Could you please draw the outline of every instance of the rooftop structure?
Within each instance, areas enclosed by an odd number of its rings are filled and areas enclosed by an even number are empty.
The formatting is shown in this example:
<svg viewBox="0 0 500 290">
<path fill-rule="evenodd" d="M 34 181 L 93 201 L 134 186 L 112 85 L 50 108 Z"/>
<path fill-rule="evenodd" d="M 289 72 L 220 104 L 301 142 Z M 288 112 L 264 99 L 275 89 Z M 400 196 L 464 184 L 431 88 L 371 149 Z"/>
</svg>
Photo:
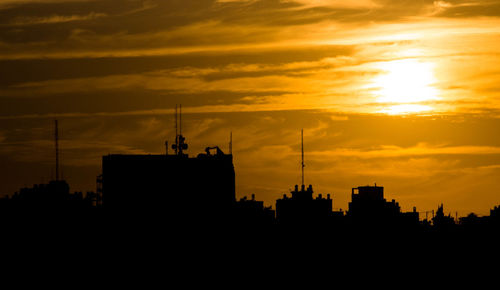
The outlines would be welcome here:
<svg viewBox="0 0 500 290">
<path fill-rule="evenodd" d="M 244 225 L 249 225 L 266 226 L 274 224 L 275 220 L 275 211 L 270 207 L 265 207 L 263 201 L 257 201 L 253 193 L 250 200 L 245 196 L 236 202 L 235 211 L 235 216 L 237 221 Z"/>
<path fill-rule="evenodd" d="M 298 185 L 295 185 L 295 189 L 291 193 L 291 198 L 284 194 L 283 198 L 276 200 L 276 216 L 278 223 L 285 224 L 311 223 L 318 222 L 327 222 L 329 217 L 332 215 L 332 211 L 333 201 L 328 193 L 325 199 L 320 193 L 316 198 L 313 198 L 313 190 L 312 185 L 309 185 L 307 190 L 303 184 L 300 189 Z"/>
<path fill-rule="evenodd" d="M 188 215 L 194 209 L 209 211 L 227 207 L 235 203 L 235 173 L 231 155 L 226 155 L 221 151 L 214 155 L 208 154 L 201 154 L 194 158 L 190 158 L 187 154 L 179 155 L 111 155 L 103 156 L 102 164 L 103 170 L 102 178 L 103 206 L 112 210 L 157 210 L 168 211 L 184 209 Z"/>
<path fill-rule="evenodd" d="M 412 212 L 402 213 L 399 203 L 394 200 L 388 201 L 384 198 L 384 188 L 375 184 L 374 186 L 363 186 L 352 188 L 352 200 L 349 204 L 348 216 L 352 222 L 358 223 L 379 224 L 418 224 L 419 220 L 419 215 L 415 207 Z"/>
</svg>

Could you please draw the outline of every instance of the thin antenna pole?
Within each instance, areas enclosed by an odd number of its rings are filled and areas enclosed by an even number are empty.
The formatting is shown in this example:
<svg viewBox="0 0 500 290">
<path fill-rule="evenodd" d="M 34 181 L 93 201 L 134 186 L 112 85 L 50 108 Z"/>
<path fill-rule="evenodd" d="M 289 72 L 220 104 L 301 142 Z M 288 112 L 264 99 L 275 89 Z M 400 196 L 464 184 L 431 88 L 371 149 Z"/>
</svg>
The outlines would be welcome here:
<svg viewBox="0 0 500 290">
<path fill-rule="evenodd" d="M 56 181 L 59 181 L 59 147 L 58 143 L 59 139 L 58 132 L 58 120 L 55 120 L 55 154 L 56 160 L 55 158 L 56 166 L 56 173 L 55 171 L 56 176 L 55 177 Z"/>
<path fill-rule="evenodd" d="M 230 131 L 230 135 L 229 150 L 229 154 L 233 155 L 232 154 L 232 131 Z"/>
<path fill-rule="evenodd" d="M 182 106 L 180 103 L 179 108 L 179 129 L 180 127 L 179 131 L 179 135 L 182 135 Z"/>
<path fill-rule="evenodd" d="M 304 169 L 305 165 L 304 160 L 304 149 L 303 132 L 303 128 L 301 131 L 301 154 L 302 160 L 301 164 L 302 174 L 302 183 L 303 187 L 305 183 L 304 180 Z"/>
<path fill-rule="evenodd" d="M 175 146 L 176 144 L 175 149 L 175 153 L 177 156 L 178 148 L 178 124 L 177 122 L 178 118 L 177 113 L 177 109 L 178 105 L 176 103 L 175 112 Z"/>
</svg>

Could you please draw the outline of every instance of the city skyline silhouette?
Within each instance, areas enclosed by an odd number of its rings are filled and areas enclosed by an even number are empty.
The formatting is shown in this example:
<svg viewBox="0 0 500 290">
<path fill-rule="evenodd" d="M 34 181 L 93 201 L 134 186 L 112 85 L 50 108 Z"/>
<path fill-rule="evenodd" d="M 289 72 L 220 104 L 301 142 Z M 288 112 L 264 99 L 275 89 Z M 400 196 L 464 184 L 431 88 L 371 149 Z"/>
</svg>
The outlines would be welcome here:
<svg viewBox="0 0 500 290">
<path fill-rule="evenodd" d="M 243 231 L 257 228 L 268 230 L 314 230 L 325 235 L 362 233 L 409 234 L 422 234 L 459 235 L 482 234 L 497 235 L 500 224 L 500 206 L 495 205 L 490 211 L 490 215 L 481 217 L 472 212 L 462 218 L 445 213 L 443 204 L 439 205 L 429 218 L 428 211 L 424 211 L 425 219 L 415 206 L 411 212 L 404 212 L 396 199 L 386 200 L 383 186 L 371 185 L 353 187 L 347 210 L 334 210 L 334 196 L 330 194 L 315 193 L 312 185 L 305 184 L 305 169 L 304 130 L 300 131 L 300 157 L 301 185 L 295 185 L 293 190 L 276 200 L 275 206 L 266 206 L 252 194 L 250 200 L 245 196 L 237 200 L 235 186 L 236 174 L 232 154 L 225 154 L 218 146 L 206 147 L 205 152 L 191 158 L 187 152 L 189 147 L 182 133 L 182 107 L 175 106 L 175 140 L 170 148 L 166 140 L 165 153 L 160 155 L 144 154 L 109 154 L 102 157 L 102 172 L 96 177 L 96 191 L 71 193 L 69 185 L 60 174 L 59 120 L 54 120 L 55 178 L 47 184 L 39 184 L 23 188 L 11 195 L 0 199 L 0 215 L 14 224 L 28 222 L 34 218 L 47 223 L 76 226 L 91 225 L 99 229 L 111 219 L 115 227 L 124 229 L 133 224 L 150 227 L 172 227 L 186 230 L 218 227 L 227 234 L 231 231 Z M 231 153 L 233 143 L 231 131 L 229 145 Z M 66 219 L 61 219 L 61 214 L 65 215 Z"/>
<path fill-rule="evenodd" d="M 102 164 L 101 168 L 104 168 L 104 163 L 111 161 L 105 161 L 121 158 L 125 158 L 122 165 L 115 167 L 118 169 L 128 163 L 133 163 L 135 159 L 142 161 L 145 158 L 154 158 L 154 156 L 160 157 L 159 162 L 165 162 L 165 156 L 169 156 L 173 157 L 178 156 L 184 156 L 187 160 L 189 157 L 188 148 L 186 141 L 185 143 L 186 138 L 182 134 L 182 112 L 180 111 L 181 105 L 176 105 L 174 112 L 175 122 L 175 138 L 169 144 L 169 138 L 165 143 L 165 154 L 153 155 L 150 153 L 142 155 L 134 154 L 127 158 L 127 155 L 110 153 L 102 158 Z M 62 181 L 67 184 L 68 190 L 63 190 L 69 192 L 69 186 L 64 179 L 59 159 L 60 159 L 59 136 L 59 123 L 57 119 L 54 122 L 54 130 L 52 134 L 55 153 L 53 163 L 54 161 L 53 167 L 51 171 L 54 175 L 48 180 L 52 180 L 46 185 L 50 187 L 50 184 Z M 97 173 L 95 188 L 98 190 L 87 190 L 85 195 L 82 191 L 75 191 L 75 194 L 82 197 L 88 195 L 94 205 L 100 202 L 95 198 L 102 200 L 102 172 Z M 304 150 L 304 132 L 303 128 L 300 132 L 300 150 L 298 158 L 301 158 L 298 171 L 300 171 L 300 175 L 302 191 L 306 192 L 305 185 L 306 187 L 304 172 L 305 167 L 304 157 L 306 153 Z M 422 215 L 419 218 L 422 219 L 424 214 L 426 220 L 431 220 L 436 212 L 443 210 L 443 200 L 439 201 L 436 201 L 436 208 L 425 209 L 421 211 L 416 212 L 416 207 L 412 205 L 412 211 Z M 457 211 L 453 212 L 453 208 L 447 212 L 448 217 L 453 215 L 455 224 L 459 222 L 459 217 L 462 218 L 468 217 L 472 215 L 477 216 L 477 213 L 470 211 L 459 216 Z M 226 154 L 217 146 L 212 147 L 208 146 L 204 150 L 207 156 L 211 156 L 212 151 L 216 154 L 213 156 L 225 156 Z M 238 194 L 240 202 L 241 201 L 247 200 L 247 196 L 252 195 L 252 201 L 255 200 L 255 193 L 250 193 L 246 194 L 242 193 L 237 194 L 234 185 L 231 185 L 234 197 L 232 198 L 235 202 Z M 330 211 L 335 210 L 338 212 L 347 213 L 349 208 L 352 201 L 351 199 L 346 205 L 337 204 L 337 207 L 330 206 Z M 3 196 L 8 199 L 9 197 L 16 196 L 21 192 L 30 188 L 28 185 L 12 194 L 7 194 Z M 230 132 L 228 142 L 227 151 L 232 152 L 233 139 L 232 138 L 232 132 Z M 163 170 L 158 168 L 153 165 L 149 174 L 159 174 L 155 171 L 160 171 Z M 298 187 L 300 185 L 295 185 L 295 190 L 288 189 L 288 193 L 290 193 L 299 192 Z M 276 204 L 273 203 L 265 205 L 270 209 L 276 210 Z M 129 178 L 133 178 L 134 173 L 123 171 L 120 175 L 129 174 Z M 33 188 L 46 186 L 43 182 L 39 184 L 33 184 Z M 163 181 L 159 176 L 156 180 L 151 179 L 152 182 Z M 135 174 L 146 174 L 139 169 Z M 367 182 L 365 186 L 360 186 L 359 188 L 370 187 Z M 190 194 L 191 194 L 198 190 L 189 190 Z M 126 190 L 126 185 L 120 185 L 125 187 L 120 191 Z M 493 206 L 489 209 L 490 213 L 493 208 L 496 205 L 491 205 Z M 186 173 L 186 178 L 190 178 L 189 173 Z M 285 192 L 284 197 L 286 197 L 286 190 L 281 190 L 281 192 Z M 377 184 L 374 183 L 373 187 L 377 189 Z M 318 198 L 322 199 L 322 194 L 319 194 Z M 232 153 L 228 153 L 232 160 Z M 119 177 L 125 180 L 128 177 Z M 308 184 L 309 188 L 311 188 L 312 184 Z M 330 194 L 328 194 L 328 199 L 330 199 Z M 131 191 L 130 194 L 136 194 Z M 278 197 L 276 201 L 281 200 Z M 94 195 L 99 192 L 98 196 Z M 234 165 L 230 165 L 233 169 Z M 142 176 L 145 180 L 146 176 Z M 201 152 L 198 157 L 202 155 Z M 206 196 L 209 198 L 210 194 Z M 128 159 L 130 161 L 124 161 Z M 342 210 L 343 207 L 346 210 Z M 394 204 L 394 199 L 392 201 Z"/>
</svg>

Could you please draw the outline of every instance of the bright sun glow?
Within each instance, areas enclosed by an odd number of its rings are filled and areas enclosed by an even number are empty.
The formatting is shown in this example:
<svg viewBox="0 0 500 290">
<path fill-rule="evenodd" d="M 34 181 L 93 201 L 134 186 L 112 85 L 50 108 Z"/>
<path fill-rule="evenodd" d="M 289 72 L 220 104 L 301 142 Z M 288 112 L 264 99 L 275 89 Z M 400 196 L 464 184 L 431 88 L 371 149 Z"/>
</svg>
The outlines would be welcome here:
<svg viewBox="0 0 500 290">
<path fill-rule="evenodd" d="M 431 106 L 414 104 L 404 104 L 400 105 L 397 105 L 389 106 L 379 111 L 382 113 L 385 113 L 391 115 L 407 114 L 414 113 L 419 113 L 423 112 L 432 111 L 433 109 Z"/>
<path fill-rule="evenodd" d="M 391 114 L 398 114 L 415 113 L 432 110 L 432 107 L 418 103 L 434 100 L 438 100 L 438 91 L 433 85 L 436 81 L 433 70 L 433 64 L 412 59 L 407 59 L 381 63 L 378 68 L 385 72 L 373 79 L 372 89 L 373 87 L 377 102 L 387 104 L 387 106 L 380 112 Z"/>
</svg>

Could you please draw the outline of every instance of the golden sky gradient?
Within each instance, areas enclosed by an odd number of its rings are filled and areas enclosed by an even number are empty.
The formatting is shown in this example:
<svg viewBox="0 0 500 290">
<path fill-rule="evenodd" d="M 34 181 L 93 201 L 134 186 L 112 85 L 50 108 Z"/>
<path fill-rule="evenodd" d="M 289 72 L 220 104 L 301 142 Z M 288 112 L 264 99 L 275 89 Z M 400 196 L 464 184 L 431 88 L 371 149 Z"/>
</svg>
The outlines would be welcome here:
<svg viewBox="0 0 500 290">
<path fill-rule="evenodd" d="M 398 200 L 405 211 L 416 205 L 419 211 L 433 210 L 443 201 L 448 212 L 489 214 L 489 209 L 500 203 L 500 93 L 500 1 L 310 0 L 175 0 L 171 1 L 149 0 L 2 0 L 0 7 L 0 194 L 11 194 L 20 187 L 48 180 L 53 175 L 52 126 L 54 118 L 60 119 L 63 172 L 73 190 L 93 190 L 103 153 L 162 153 L 165 139 L 174 140 L 173 109 L 178 102 L 183 104 L 183 127 L 192 155 L 202 152 L 205 146 L 220 145 L 226 152 L 230 130 L 233 135 L 238 197 L 252 194 L 269 205 L 300 181 L 300 128 L 305 130 L 306 180 L 320 193 L 333 193 L 335 208 L 347 209 L 351 187 L 376 183 L 386 187 L 386 198 Z"/>
</svg>

